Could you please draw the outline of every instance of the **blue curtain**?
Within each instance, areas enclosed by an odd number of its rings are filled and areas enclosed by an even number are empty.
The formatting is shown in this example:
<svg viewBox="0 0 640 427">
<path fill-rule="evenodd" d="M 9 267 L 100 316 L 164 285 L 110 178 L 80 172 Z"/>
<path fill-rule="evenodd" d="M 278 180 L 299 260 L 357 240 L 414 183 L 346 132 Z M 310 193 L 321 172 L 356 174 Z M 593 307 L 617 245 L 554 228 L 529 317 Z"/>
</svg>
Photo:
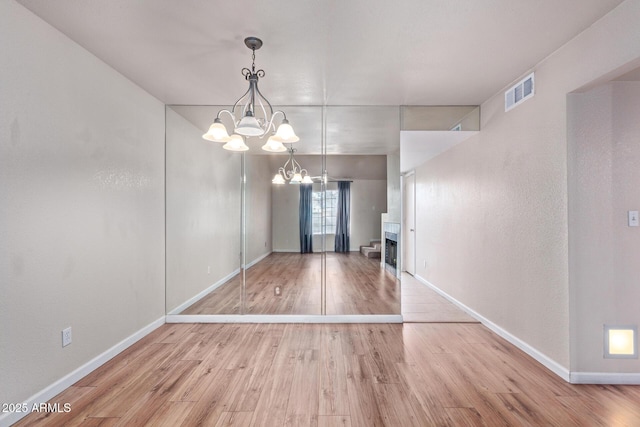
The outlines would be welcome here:
<svg viewBox="0 0 640 427">
<path fill-rule="evenodd" d="M 338 181 L 338 197 L 337 204 L 336 227 L 334 250 L 337 252 L 348 253 L 350 249 L 350 229 L 349 225 L 350 221 L 350 181 Z"/>
<path fill-rule="evenodd" d="M 300 184 L 299 218 L 300 238 L 300 253 L 313 253 L 312 242 L 313 238 L 312 223 L 312 184 Z"/>
</svg>

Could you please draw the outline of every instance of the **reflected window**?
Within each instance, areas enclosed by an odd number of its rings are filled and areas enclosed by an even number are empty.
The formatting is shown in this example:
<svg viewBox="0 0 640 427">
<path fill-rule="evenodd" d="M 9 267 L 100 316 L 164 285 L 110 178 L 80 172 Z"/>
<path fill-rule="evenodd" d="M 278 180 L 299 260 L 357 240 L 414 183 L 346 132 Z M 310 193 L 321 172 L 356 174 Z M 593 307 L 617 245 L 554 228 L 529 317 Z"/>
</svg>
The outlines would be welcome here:
<svg viewBox="0 0 640 427">
<path fill-rule="evenodd" d="M 312 210 L 313 234 L 335 234 L 336 226 L 337 201 L 338 199 L 338 190 L 328 190 L 325 192 L 326 196 L 324 210 L 323 208 L 322 199 L 323 193 L 320 191 L 312 193 Z M 323 215 L 326 219 L 325 227 L 327 232 L 323 232 L 322 227 L 322 219 Z"/>
</svg>

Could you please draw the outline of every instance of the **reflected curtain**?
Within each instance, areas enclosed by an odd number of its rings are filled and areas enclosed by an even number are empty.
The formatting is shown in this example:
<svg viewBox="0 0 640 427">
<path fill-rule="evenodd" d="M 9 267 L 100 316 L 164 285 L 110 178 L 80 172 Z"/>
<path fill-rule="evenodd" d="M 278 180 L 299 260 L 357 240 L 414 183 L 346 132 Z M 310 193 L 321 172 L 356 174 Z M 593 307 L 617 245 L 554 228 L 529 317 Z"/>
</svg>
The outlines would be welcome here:
<svg viewBox="0 0 640 427">
<path fill-rule="evenodd" d="M 300 184 L 299 218 L 300 238 L 300 253 L 313 253 L 312 242 L 313 238 L 312 223 L 312 184 Z"/>
<path fill-rule="evenodd" d="M 350 249 L 350 229 L 349 225 L 350 221 L 350 181 L 338 181 L 338 194 L 336 220 L 336 228 L 334 250 L 337 252 L 348 253 Z"/>
</svg>

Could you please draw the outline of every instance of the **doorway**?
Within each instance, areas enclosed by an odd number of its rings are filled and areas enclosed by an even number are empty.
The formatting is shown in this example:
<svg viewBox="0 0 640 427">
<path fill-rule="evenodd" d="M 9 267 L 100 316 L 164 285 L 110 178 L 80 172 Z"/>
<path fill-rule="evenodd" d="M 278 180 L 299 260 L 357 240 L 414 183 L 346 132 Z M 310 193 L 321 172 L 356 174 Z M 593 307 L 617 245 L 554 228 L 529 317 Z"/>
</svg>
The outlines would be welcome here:
<svg viewBox="0 0 640 427">
<path fill-rule="evenodd" d="M 403 248 L 405 261 L 403 266 L 405 271 L 413 276 L 415 273 L 415 175 L 412 173 L 405 176 L 403 183 L 403 198 L 404 202 L 403 209 L 403 229 L 406 230 Z"/>
</svg>

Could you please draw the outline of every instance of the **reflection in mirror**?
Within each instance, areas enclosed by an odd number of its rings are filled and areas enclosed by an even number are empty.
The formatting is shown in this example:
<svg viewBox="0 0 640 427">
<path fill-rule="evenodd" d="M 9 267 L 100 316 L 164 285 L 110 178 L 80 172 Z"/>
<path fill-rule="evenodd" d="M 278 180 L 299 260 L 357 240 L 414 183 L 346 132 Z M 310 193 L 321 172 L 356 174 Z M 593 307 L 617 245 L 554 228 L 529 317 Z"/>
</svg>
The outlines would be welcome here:
<svg viewBox="0 0 640 427">
<path fill-rule="evenodd" d="M 293 124 L 300 141 L 285 145 L 289 152 L 270 153 L 261 149 L 262 140 L 248 141 L 250 148 L 246 155 L 247 162 L 246 173 L 247 180 L 246 193 L 247 249 L 246 298 L 247 314 L 280 314 L 321 315 L 322 246 L 319 241 L 311 241 L 307 253 L 301 253 L 300 218 L 306 218 L 300 212 L 301 191 L 311 186 L 316 190 L 320 189 L 319 178 L 322 172 L 321 151 L 321 109 L 317 107 L 290 107 L 285 108 L 288 120 Z M 292 183 L 294 172 L 301 173 L 301 177 L 315 178 L 316 184 Z M 280 176 L 282 184 L 272 183 L 276 174 Z"/>
<path fill-rule="evenodd" d="M 326 234 L 327 247 L 326 262 L 327 314 L 401 314 L 399 272 L 396 268 L 399 256 L 393 256 L 385 262 L 386 245 L 385 230 L 394 232 L 395 244 L 400 237 L 399 142 L 400 128 L 398 107 L 377 107 L 331 106 L 326 108 L 327 124 L 326 149 L 326 167 L 329 178 L 327 186 L 327 201 L 336 200 L 344 202 L 335 204 L 335 210 L 327 209 L 328 216 Z"/>
<path fill-rule="evenodd" d="M 222 143 L 212 143 L 201 139 L 221 106 L 174 106 L 167 109 L 167 312 L 171 314 L 400 314 L 400 286 L 391 264 L 385 263 L 385 227 L 392 227 L 399 240 L 400 194 L 399 150 L 400 126 L 399 107 L 287 107 L 287 116 L 301 140 L 287 147 L 296 149 L 295 159 L 314 181 L 308 193 L 300 193 L 304 185 L 286 183 L 278 185 L 272 183 L 273 177 L 289 158 L 289 153 L 269 153 L 260 149 L 265 141 L 257 138 L 247 138 L 248 151 L 243 154 L 222 150 Z M 344 233 L 338 231 L 339 220 L 338 211 L 344 209 L 338 181 L 348 181 L 349 223 L 343 223 L 342 230 L 349 228 L 349 241 L 339 253 L 335 251 L 336 234 L 344 241 Z M 300 218 L 309 218 L 302 241 L 312 244 L 301 253 Z M 308 201 L 302 217 L 300 203 L 301 197 Z M 329 183 L 322 182 L 323 170 L 328 171 Z M 328 155 L 323 155 L 323 140 Z"/>
<path fill-rule="evenodd" d="M 213 311 L 218 314 L 241 314 L 240 237 L 241 213 L 241 156 L 221 149 L 221 144 L 204 141 L 202 137 L 204 123 L 216 112 L 206 107 L 166 107 L 166 288 L 167 314 L 207 314 Z M 215 300 L 215 309 L 207 305 Z"/>
<path fill-rule="evenodd" d="M 271 248 L 272 252 L 262 261 L 247 271 L 247 295 L 248 313 L 253 314 L 321 314 L 321 291 L 322 245 L 318 239 L 309 239 L 305 245 L 305 253 L 301 253 L 300 219 L 305 218 L 305 214 L 300 212 L 304 205 L 299 201 L 306 200 L 313 203 L 312 198 L 301 196 L 301 192 L 310 190 L 315 195 L 320 189 L 320 184 L 292 184 L 288 181 L 280 185 L 272 183 L 273 177 L 289 158 L 289 153 L 278 155 L 253 155 L 254 158 L 262 158 L 269 166 L 266 172 L 262 172 L 262 182 L 267 182 L 269 187 L 262 193 L 271 197 L 271 212 L 267 213 L 259 209 L 251 208 L 248 201 L 248 223 L 259 221 L 259 216 L 270 216 Z M 296 156 L 294 152 L 294 158 L 309 176 L 319 177 L 321 173 L 321 156 L 317 155 Z M 256 198 L 255 189 L 247 191 L 248 197 L 252 199 Z M 254 242 L 258 246 L 263 242 Z"/>
</svg>

